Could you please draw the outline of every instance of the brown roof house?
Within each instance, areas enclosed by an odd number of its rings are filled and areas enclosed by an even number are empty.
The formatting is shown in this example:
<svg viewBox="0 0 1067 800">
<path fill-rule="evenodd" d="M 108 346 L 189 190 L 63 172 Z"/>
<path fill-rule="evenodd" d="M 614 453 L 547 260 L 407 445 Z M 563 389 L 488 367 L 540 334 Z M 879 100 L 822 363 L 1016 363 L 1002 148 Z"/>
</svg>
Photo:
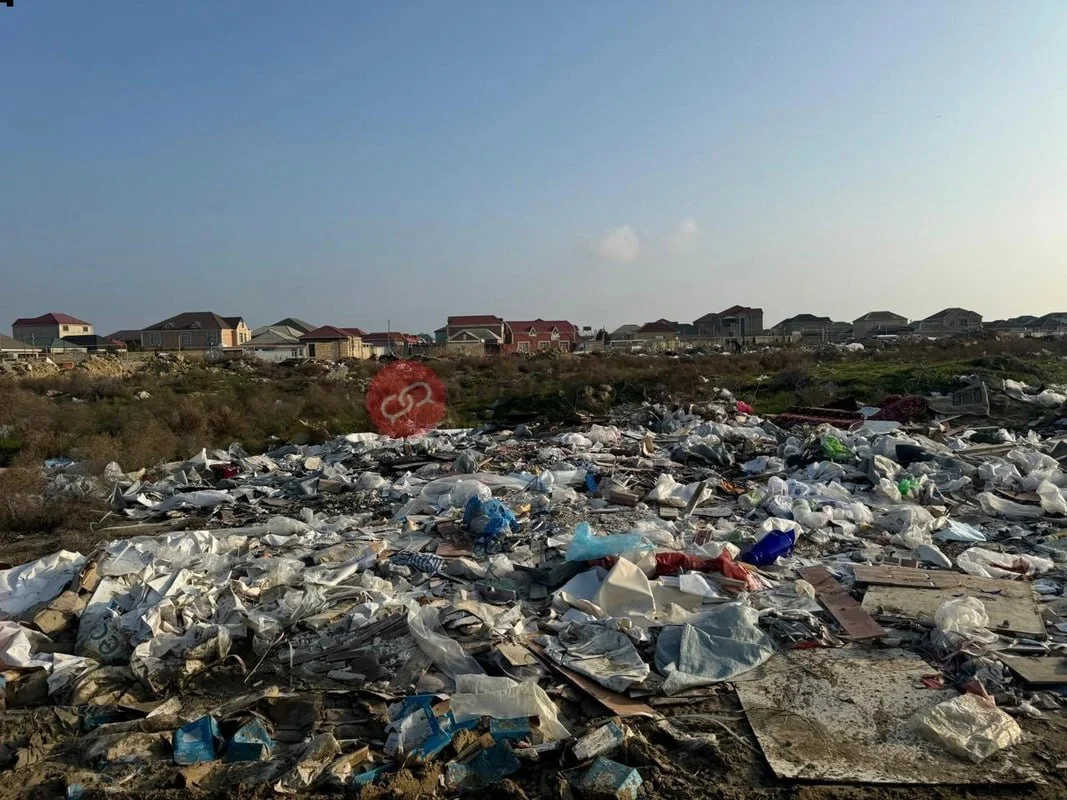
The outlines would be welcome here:
<svg viewBox="0 0 1067 800">
<path fill-rule="evenodd" d="M 881 335 L 894 335 L 909 330 L 907 317 L 887 311 L 871 311 L 853 321 L 853 336 L 858 339 L 866 338 Z"/>
<path fill-rule="evenodd" d="M 677 346 L 679 335 L 678 324 L 662 318 L 655 321 L 644 324 L 633 333 L 632 341 L 647 350 L 659 350 L 672 349 Z"/>
<path fill-rule="evenodd" d="M 363 342 L 364 332 L 358 328 L 342 328 L 326 325 L 304 334 L 300 337 L 300 341 L 306 345 L 308 357 L 315 359 L 338 360 L 349 358 L 354 359 L 365 359 L 369 357 L 369 353 Z"/>
<path fill-rule="evenodd" d="M 753 308 L 736 305 L 720 312 L 706 314 L 693 322 L 697 335 L 702 337 L 715 338 L 742 339 L 763 334 L 763 310 L 759 308 Z"/>
<path fill-rule="evenodd" d="M 508 326 L 502 318 L 492 315 L 448 316 L 446 327 L 446 338 L 445 345 L 448 350 L 479 355 L 500 353 L 503 345 L 507 342 L 509 335 Z"/>
<path fill-rule="evenodd" d="M 12 325 L 13 338 L 32 344 L 46 342 L 72 335 L 90 335 L 95 333 L 94 326 L 90 323 L 63 313 L 51 312 L 37 317 L 16 319 Z"/>
<path fill-rule="evenodd" d="M 953 307 L 944 309 L 916 323 L 916 332 L 925 336 L 943 337 L 973 335 L 979 334 L 982 330 L 982 316 L 976 312 L 965 309 Z"/>
<path fill-rule="evenodd" d="M 235 348 L 244 345 L 251 337 L 251 332 L 242 317 L 224 317 L 212 312 L 184 312 L 141 330 L 141 344 L 143 349 L 176 351 L 185 350 L 205 350 L 219 348 Z"/>
</svg>

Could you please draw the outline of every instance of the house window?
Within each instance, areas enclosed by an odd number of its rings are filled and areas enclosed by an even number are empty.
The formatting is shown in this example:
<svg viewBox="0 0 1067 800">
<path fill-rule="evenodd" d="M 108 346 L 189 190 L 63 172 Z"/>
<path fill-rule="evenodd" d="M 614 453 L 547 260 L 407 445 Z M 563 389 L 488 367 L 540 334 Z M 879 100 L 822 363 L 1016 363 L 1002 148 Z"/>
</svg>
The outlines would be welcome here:
<svg viewBox="0 0 1067 800">
<path fill-rule="evenodd" d="M 62 328 L 62 332 L 67 333 L 69 330 L 69 326 L 67 325 L 63 325 Z"/>
<path fill-rule="evenodd" d="M 207 344 L 210 346 L 217 346 L 219 343 L 219 334 L 210 331 L 207 335 Z M 182 335 L 185 336 L 185 334 Z"/>
<path fill-rule="evenodd" d="M 309 357 L 314 358 L 316 357 L 316 343 L 308 343 L 308 351 Z"/>
<path fill-rule="evenodd" d="M 546 341 L 541 341 L 537 343 L 540 350 L 546 350 L 550 348 L 552 342 Z"/>
<path fill-rule="evenodd" d="M 192 342 L 192 337 L 190 332 L 180 332 L 180 342 L 181 346 L 190 346 Z"/>
<path fill-rule="evenodd" d="M 521 341 L 517 343 L 517 351 L 521 353 L 529 353 L 529 341 Z"/>
<path fill-rule="evenodd" d="M 161 346 L 161 333 L 152 333 L 150 336 L 151 340 L 151 344 L 154 346 Z"/>
<path fill-rule="evenodd" d="M 82 328 L 82 332 L 85 333 L 89 333 L 89 326 L 83 326 Z"/>
</svg>

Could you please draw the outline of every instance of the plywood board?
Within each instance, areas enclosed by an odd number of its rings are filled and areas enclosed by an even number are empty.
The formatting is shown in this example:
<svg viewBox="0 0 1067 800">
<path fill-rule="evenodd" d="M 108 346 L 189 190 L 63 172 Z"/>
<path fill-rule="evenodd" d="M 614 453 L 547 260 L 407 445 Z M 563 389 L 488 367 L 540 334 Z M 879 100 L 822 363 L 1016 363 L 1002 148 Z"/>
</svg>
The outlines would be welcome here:
<svg viewBox="0 0 1067 800">
<path fill-rule="evenodd" d="M 1036 686 L 1067 685 L 1067 658 L 1050 656 L 1040 657 L 1024 657 L 1001 655 L 1002 659 L 1010 669 L 1021 677 L 1029 684 Z"/>
<path fill-rule="evenodd" d="M 998 753 L 976 765 L 958 758 L 918 735 L 912 717 L 958 694 L 954 689 L 926 689 L 920 679 L 937 671 L 915 655 L 902 650 L 804 649 L 779 654 L 757 669 L 755 679 L 736 682 L 736 688 L 748 720 L 773 771 L 780 778 L 849 783 L 908 784 L 947 784 L 1028 783 L 1037 776 L 1015 763 L 1010 750 Z"/>
<path fill-rule="evenodd" d="M 1020 581 L 985 578 L 962 573 L 894 566 L 878 566 L 854 565 L 853 570 L 857 582 L 861 584 L 940 589 L 949 588 L 963 588 L 1021 598 L 1032 596 L 1032 591 L 1028 583 Z"/>
<path fill-rule="evenodd" d="M 867 590 L 861 606 L 869 613 L 878 617 L 914 620 L 924 625 L 933 626 L 935 613 L 942 603 L 963 596 L 972 596 L 982 601 L 990 620 L 989 629 L 1044 638 L 1046 633 L 1037 605 L 1027 587 L 1027 597 L 970 590 L 965 588 L 935 589 L 908 588 L 892 586 L 871 586 Z"/>
<path fill-rule="evenodd" d="M 887 633 L 832 575 L 825 566 L 814 566 L 798 570 L 800 576 L 811 584 L 815 591 L 818 599 L 848 634 L 856 639 L 865 639 L 882 637 Z"/>
</svg>

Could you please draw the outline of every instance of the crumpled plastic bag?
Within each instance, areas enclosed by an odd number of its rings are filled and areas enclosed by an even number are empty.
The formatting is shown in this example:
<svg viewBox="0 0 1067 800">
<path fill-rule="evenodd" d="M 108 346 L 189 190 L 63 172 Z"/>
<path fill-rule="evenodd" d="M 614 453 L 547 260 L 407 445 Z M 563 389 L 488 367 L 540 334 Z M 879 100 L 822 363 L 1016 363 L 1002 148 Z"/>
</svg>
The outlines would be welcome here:
<svg viewBox="0 0 1067 800">
<path fill-rule="evenodd" d="M 957 632 L 966 633 L 973 630 L 987 628 L 989 624 L 989 617 L 982 602 L 976 598 L 968 596 L 964 596 L 945 601 L 936 610 L 934 618 L 934 625 L 939 630 L 947 632 Z"/>
<path fill-rule="evenodd" d="M 664 473 L 659 476 L 655 485 L 645 498 L 646 501 L 679 508 L 684 508 L 692 498 L 699 486 L 698 482 L 685 485 L 678 483 L 670 473 Z M 709 488 L 705 488 L 701 500 L 706 499 L 711 496 L 712 492 Z"/>
<path fill-rule="evenodd" d="M 602 625 L 570 623 L 559 632 L 558 636 L 549 638 L 544 648 L 545 654 L 554 661 L 593 680 L 611 690 L 624 693 L 632 684 L 643 682 L 651 671 L 627 635 Z"/>
<path fill-rule="evenodd" d="M 984 513 L 993 516 L 1000 516 L 1011 519 L 1040 518 L 1045 513 L 1040 507 L 1024 505 L 995 495 L 990 492 L 982 492 L 977 497 L 978 502 Z"/>
<path fill-rule="evenodd" d="M 917 717 L 915 725 L 920 734 L 957 756 L 977 763 L 1000 750 L 1017 744 L 1023 740 L 1023 731 L 1014 719 L 996 707 L 992 700 L 972 694 L 964 694 L 939 704 Z"/>
<path fill-rule="evenodd" d="M 1003 578 L 1016 579 L 1026 575 L 1042 574 L 1051 570 L 1054 565 L 1052 561 L 1041 557 L 1018 554 L 999 553 L 984 548 L 972 547 L 960 554 L 957 559 L 958 566 L 969 574 L 987 578 Z"/>
<path fill-rule="evenodd" d="M 655 664 L 658 671 L 665 676 L 663 690 L 668 696 L 685 690 L 731 679 L 761 664 L 774 654 L 775 646 L 770 636 L 758 626 L 759 613 L 756 609 L 737 603 L 732 603 L 702 615 L 689 624 L 664 628 L 660 633 L 655 654 Z"/>
<path fill-rule="evenodd" d="M 457 723 L 461 723 L 487 716 L 499 719 L 510 719 L 520 717 L 537 717 L 539 729 L 546 739 L 552 741 L 570 738 L 570 732 L 559 722 L 557 706 L 545 692 L 533 681 L 518 683 L 510 678 L 479 675 L 461 675 L 456 677 L 456 692 L 451 695 L 449 707 Z"/>
<path fill-rule="evenodd" d="M 1060 489 L 1048 480 L 1043 480 L 1038 486 L 1036 491 L 1039 497 L 1042 510 L 1047 514 L 1052 514 L 1063 515 L 1067 514 L 1067 503 Z"/>
<path fill-rule="evenodd" d="M 639 532 L 596 536 L 587 522 L 581 522 L 576 526 L 574 535 L 566 554 L 566 561 L 589 561 L 615 555 L 620 555 L 648 548 Z"/>
<path fill-rule="evenodd" d="M 476 541 L 482 544 L 492 542 L 508 531 L 518 532 L 520 526 L 514 512 L 498 499 L 483 500 L 477 496 L 473 496 L 465 503 L 462 526 L 476 535 Z"/>
<path fill-rule="evenodd" d="M 439 610 L 432 606 L 420 606 L 412 602 L 408 609 L 407 620 L 409 629 L 421 650 L 444 672 L 454 679 L 458 676 L 466 674 L 484 675 L 484 670 L 471 656 L 464 652 L 460 644 L 446 634 L 439 620 Z"/>
</svg>

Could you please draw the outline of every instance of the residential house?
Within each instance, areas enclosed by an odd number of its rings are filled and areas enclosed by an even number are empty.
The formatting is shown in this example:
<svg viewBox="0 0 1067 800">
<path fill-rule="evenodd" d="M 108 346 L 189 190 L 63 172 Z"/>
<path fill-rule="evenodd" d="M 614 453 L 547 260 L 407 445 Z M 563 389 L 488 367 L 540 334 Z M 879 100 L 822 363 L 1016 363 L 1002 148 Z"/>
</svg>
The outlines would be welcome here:
<svg viewBox="0 0 1067 800">
<path fill-rule="evenodd" d="M 608 338 L 609 342 L 632 342 L 635 334 L 641 326 L 634 324 L 625 324 L 620 326 L 608 334 Z"/>
<path fill-rule="evenodd" d="M 853 336 L 857 339 L 861 339 L 881 335 L 894 335 L 909 330 L 907 317 L 887 311 L 871 311 L 853 321 Z"/>
<path fill-rule="evenodd" d="M 509 321 L 505 324 L 510 333 L 510 339 L 505 348 L 507 352 L 527 353 L 550 350 L 569 352 L 575 349 L 579 338 L 578 326 L 563 320 L 544 320 L 539 318 L 535 320 Z"/>
<path fill-rule="evenodd" d="M 1039 337 L 1052 336 L 1062 336 L 1067 334 L 1067 313 L 1058 312 L 1054 312 L 1038 318 L 1029 326 L 1028 335 Z"/>
<path fill-rule="evenodd" d="M 770 329 L 773 334 L 782 338 L 788 338 L 798 335 L 802 337 L 823 337 L 833 323 L 829 317 L 809 314 L 799 314 L 781 321 Z"/>
<path fill-rule="evenodd" d="M 125 342 L 97 335 L 84 335 L 66 336 L 62 339 L 68 343 L 85 348 L 86 352 L 91 354 L 108 353 L 115 354 L 126 353 L 128 348 Z"/>
<path fill-rule="evenodd" d="M 42 354 L 41 349 L 33 346 L 23 341 L 0 334 L 0 359 L 8 359 L 25 357 L 38 356 Z"/>
<path fill-rule="evenodd" d="M 114 341 L 123 343 L 128 350 L 139 350 L 141 346 L 141 335 L 142 331 L 139 329 L 122 329 L 109 334 L 106 338 Z"/>
<path fill-rule="evenodd" d="M 50 356 L 55 356 L 77 354 L 83 354 L 87 352 L 87 347 L 59 338 L 53 338 L 44 340 L 36 340 L 36 347 L 40 348 L 44 353 Z"/>
<path fill-rule="evenodd" d="M 255 337 L 258 333 L 274 327 L 287 327 L 299 331 L 301 335 L 312 331 L 319 327 L 298 318 L 288 317 L 267 326 L 263 326 L 252 331 L 252 336 Z"/>
<path fill-rule="evenodd" d="M 427 345 L 421 336 L 395 331 L 389 332 L 373 332 L 363 335 L 363 342 L 368 351 L 368 357 L 379 357 L 390 355 L 401 357 L 411 355 Z"/>
<path fill-rule="evenodd" d="M 507 340 L 508 334 L 507 326 L 502 318 L 492 315 L 468 315 L 466 316 L 450 316 L 447 320 L 445 345 L 447 349 L 474 354 L 484 354 L 499 353 Z"/>
<path fill-rule="evenodd" d="M 307 347 L 307 354 L 309 358 L 336 360 L 349 358 L 354 359 L 364 359 L 368 357 L 368 353 L 363 343 L 364 332 L 358 328 L 342 328 L 326 325 L 302 335 L 300 339 Z"/>
<path fill-rule="evenodd" d="M 677 323 L 662 318 L 642 325 L 634 332 L 632 341 L 646 350 L 659 350 L 672 349 L 677 346 L 679 335 Z"/>
<path fill-rule="evenodd" d="M 941 337 L 976 335 L 982 332 L 982 316 L 976 312 L 960 308 L 953 307 L 944 309 L 918 322 L 915 327 L 916 332 L 924 336 Z"/>
<path fill-rule="evenodd" d="M 146 350 L 164 350 L 168 351 L 199 350 L 240 347 L 251 338 L 251 332 L 242 317 L 224 317 L 212 312 L 184 312 L 141 330 L 141 347 Z"/>
<path fill-rule="evenodd" d="M 1009 319 L 983 323 L 983 331 L 991 333 L 1001 337 L 1037 337 L 1035 338 L 1062 336 L 1067 334 L 1067 313 L 1054 312 L 1040 317 L 1029 315 L 1025 315 Z"/>
<path fill-rule="evenodd" d="M 255 329 L 250 340 L 242 346 L 245 354 L 264 361 L 279 362 L 294 358 L 306 358 L 308 354 L 308 345 L 301 338 L 304 334 L 310 332 L 279 323 Z"/>
<path fill-rule="evenodd" d="M 17 318 L 12 325 L 12 333 L 14 338 L 30 344 L 36 346 L 43 341 L 49 341 L 71 335 L 86 335 L 95 333 L 94 325 L 64 313 L 51 312 L 34 318 Z"/>
<path fill-rule="evenodd" d="M 704 338 L 723 338 L 743 341 L 747 338 L 763 335 L 763 309 L 736 305 L 720 312 L 706 314 L 693 322 L 697 335 Z"/>
</svg>

